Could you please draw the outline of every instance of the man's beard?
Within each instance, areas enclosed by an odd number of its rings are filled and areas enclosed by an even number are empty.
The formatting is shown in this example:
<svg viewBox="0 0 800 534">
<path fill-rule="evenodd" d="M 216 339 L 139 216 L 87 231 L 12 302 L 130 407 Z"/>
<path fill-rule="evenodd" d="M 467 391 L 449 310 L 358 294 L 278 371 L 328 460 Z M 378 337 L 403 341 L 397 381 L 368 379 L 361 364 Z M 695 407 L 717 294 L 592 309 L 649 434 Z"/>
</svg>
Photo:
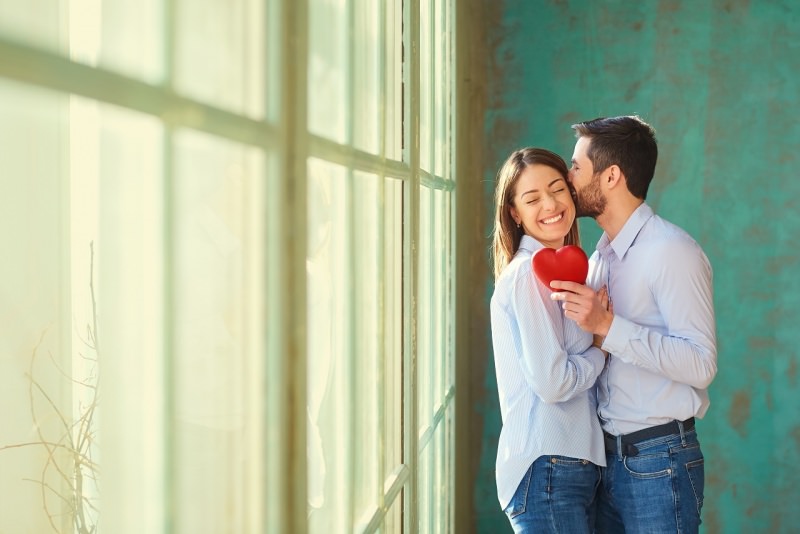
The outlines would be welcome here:
<svg viewBox="0 0 800 534">
<path fill-rule="evenodd" d="M 596 218 L 604 212 L 607 201 L 602 194 L 600 186 L 600 174 L 595 174 L 589 184 L 577 193 L 575 200 L 576 210 L 576 217 L 589 217 Z"/>
</svg>

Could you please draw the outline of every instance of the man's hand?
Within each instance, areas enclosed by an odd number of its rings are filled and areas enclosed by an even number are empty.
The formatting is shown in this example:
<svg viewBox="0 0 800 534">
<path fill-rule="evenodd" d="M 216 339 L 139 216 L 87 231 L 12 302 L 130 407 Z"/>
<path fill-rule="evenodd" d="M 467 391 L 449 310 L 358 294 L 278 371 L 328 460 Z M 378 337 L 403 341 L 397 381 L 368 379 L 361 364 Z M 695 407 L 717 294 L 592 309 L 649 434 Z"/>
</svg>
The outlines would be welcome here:
<svg viewBox="0 0 800 534">
<path fill-rule="evenodd" d="M 554 280 L 550 283 L 552 288 L 562 291 L 552 293 L 550 298 L 564 302 L 562 306 L 565 311 L 565 316 L 575 321 L 581 329 L 594 334 L 605 337 L 612 323 L 614 315 L 612 311 L 608 309 L 608 298 L 604 294 L 603 290 L 596 292 L 589 287 L 575 282 Z"/>
</svg>

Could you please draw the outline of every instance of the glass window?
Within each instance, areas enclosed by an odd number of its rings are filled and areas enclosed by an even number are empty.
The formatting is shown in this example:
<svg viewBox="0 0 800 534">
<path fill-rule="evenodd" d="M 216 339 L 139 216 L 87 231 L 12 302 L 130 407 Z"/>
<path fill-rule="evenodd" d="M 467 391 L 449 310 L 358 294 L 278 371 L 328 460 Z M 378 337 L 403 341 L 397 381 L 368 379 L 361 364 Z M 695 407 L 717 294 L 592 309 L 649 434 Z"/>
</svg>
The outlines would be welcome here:
<svg viewBox="0 0 800 534">
<path fill-rule="evenodd" d="M 27 408 L 10 412 L 0 431 L 0 532 L 229 533 L 291 532 L 450 532 L 453 503 L 453 202 L 455 187 L 451 171 L 453 123 L 452 0 L 303 0 L 174 1 L 64 0 L 53 9 L 49 2 L 0 0 L 0 141 L 4 147 L 0 208 L 10 221 L 0 231 L 9 252 L 0 269 L 9 320 L 0 322 L 0 396 L 5 404 Z"/>
</svg>

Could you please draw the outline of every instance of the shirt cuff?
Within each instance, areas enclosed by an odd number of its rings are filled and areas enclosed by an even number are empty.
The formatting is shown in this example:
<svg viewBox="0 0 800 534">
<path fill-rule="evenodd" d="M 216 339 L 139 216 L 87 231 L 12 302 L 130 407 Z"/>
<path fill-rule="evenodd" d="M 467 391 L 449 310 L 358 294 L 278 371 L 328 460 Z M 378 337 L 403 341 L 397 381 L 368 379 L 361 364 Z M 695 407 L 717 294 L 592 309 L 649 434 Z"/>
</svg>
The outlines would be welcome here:
<svg viewBox="0 0 800 534">
<path fill-rule="evenodd" d="M 598 347 L 590 346 L 584 353 L 584 357 L 591 362 L 594 367 L 596 376 L 600 375 L 605 366 L 605 362 L 606 358 L 602 351 Z"/>
<path fill-rule="evenodd" d="M 620 360 L 627 363 L 633 363 L 625 355 L 626 349 L 630 344 L 630 340 L 638 337 L 638 325 L 628 320 L 615 315 L 611 325 L 602 345 L 602 348 Z"/>
</svg>

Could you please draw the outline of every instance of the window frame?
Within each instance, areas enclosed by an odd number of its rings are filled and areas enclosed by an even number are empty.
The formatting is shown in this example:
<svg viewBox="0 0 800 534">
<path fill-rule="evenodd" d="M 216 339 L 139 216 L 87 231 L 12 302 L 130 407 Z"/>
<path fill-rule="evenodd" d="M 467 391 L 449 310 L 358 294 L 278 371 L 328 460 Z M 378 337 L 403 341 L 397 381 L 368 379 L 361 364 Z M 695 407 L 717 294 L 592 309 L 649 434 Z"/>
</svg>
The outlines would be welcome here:
<svg viewBox="0 0 800 534">
<path fill-rule="evenodd" d="M 268 208 L 264 254 L 268 264 L 264 274 L 266 376 L 282 378 L 270 381 L 264 392 L 265 411 L 263 452 L 265 459 L 264 494 L 266 530 L 271 531 L 302 532 L 307 530 L 305 434 L 305 404 L 307 376 L 307 321 L 305 265 L 307 240 L 307 160 L 314 156 L 350 169 L 402 180 L 403 274 L 402 354 L 403 382 L 403 465 L 393 473 L 384 473 L 393 481 L 384 489 L 380 507 L 362 529 L 365 533 L 377 530 L 394 499 L 402 499 L 404 531 L 418 531 L 424 519 L 426 527 L 436 527 L 434 518 L 420 518 L 420 455 L 428 446 L 442 448 L 438 459 L 448 465 L 443 471 L 449 496 L 447 525 L 452 525 L 456 495 L 454 425 L 458 368 L 455 362 L 456 325 L 456 283 L 446 279 L 448 274 L 457 277 L 457 202 L 455 175 L 457 167 L 453 151 L 457 141 L 455 29 L 458 9 L 455 0 L 430 0 L 428 18 L 439 4 L 446 6 L 447 18 L 441 23 L 450 41 L 445 46 L 447 117 L 436 116 L 436 62 L 431 59 L 428 73 L 431 81 L 429 150 L 435 161 L 436 125 L 446 128 L 450 151 L 443 147 L 442 177 L 435 174 L 436 162 L 427 171 L 421 166 L 420 131 L 421 96 L 420 49 L 421 0 L 402 0 L 403 147 L 400 161 L 377 155 L 354 148 L 351 134 L 345 145 L 308 132 L 308 103 L 304 88 L 308 86 L 309 1 L 277 0 L 269 2 L 266 15 L 268 76 L 277 76 L 280 81 L 270 85 L 266 101 L 266 120 L 259 120 L 181 95 L 172 89 L 169 78 L 159 86 L 102 68 L 75 61 L 58 53 L 0 37 L 0 77 L 132 110 L 159 119 L 167 132 L 187 128 L 274 153 L 276 161 L 265 177 L 269 191 L 264 203 Z M 427 347 L 431 354 L 443 353 L 441 383 L 431 384 L 431 414 L 421 414 L 417 400 L 421 394 L 419 358 L 419 307 L 427 300 L 420 293 L 420 275 L 428 268 L 442 299 L 432 302 L 432 316 L 441 319 L 438 345 Z M 443 262 L 420 266 L 420 219 L 423 208 L 446 219 L 441 232 L 448 244 Z M 174 45 L 166 28 L 166 72 L 171 73 Z M 165 26 L 175 25 L 173 0 L 164 0 Z M 167 457 L 179 453 L 167 431 L 165 443 Z M 421 206 L 420 191 L 422 187 L 431 189 L 430 205 Z M 446 433 L 441 445 L 436 445 L 438 431 Z M 431 36 L 439 34 L 431 23 Z M 439 196 L 445 208 L 439 213 Z M 437 398 L 440 385 L 445 392 Z"/>
</svg>

